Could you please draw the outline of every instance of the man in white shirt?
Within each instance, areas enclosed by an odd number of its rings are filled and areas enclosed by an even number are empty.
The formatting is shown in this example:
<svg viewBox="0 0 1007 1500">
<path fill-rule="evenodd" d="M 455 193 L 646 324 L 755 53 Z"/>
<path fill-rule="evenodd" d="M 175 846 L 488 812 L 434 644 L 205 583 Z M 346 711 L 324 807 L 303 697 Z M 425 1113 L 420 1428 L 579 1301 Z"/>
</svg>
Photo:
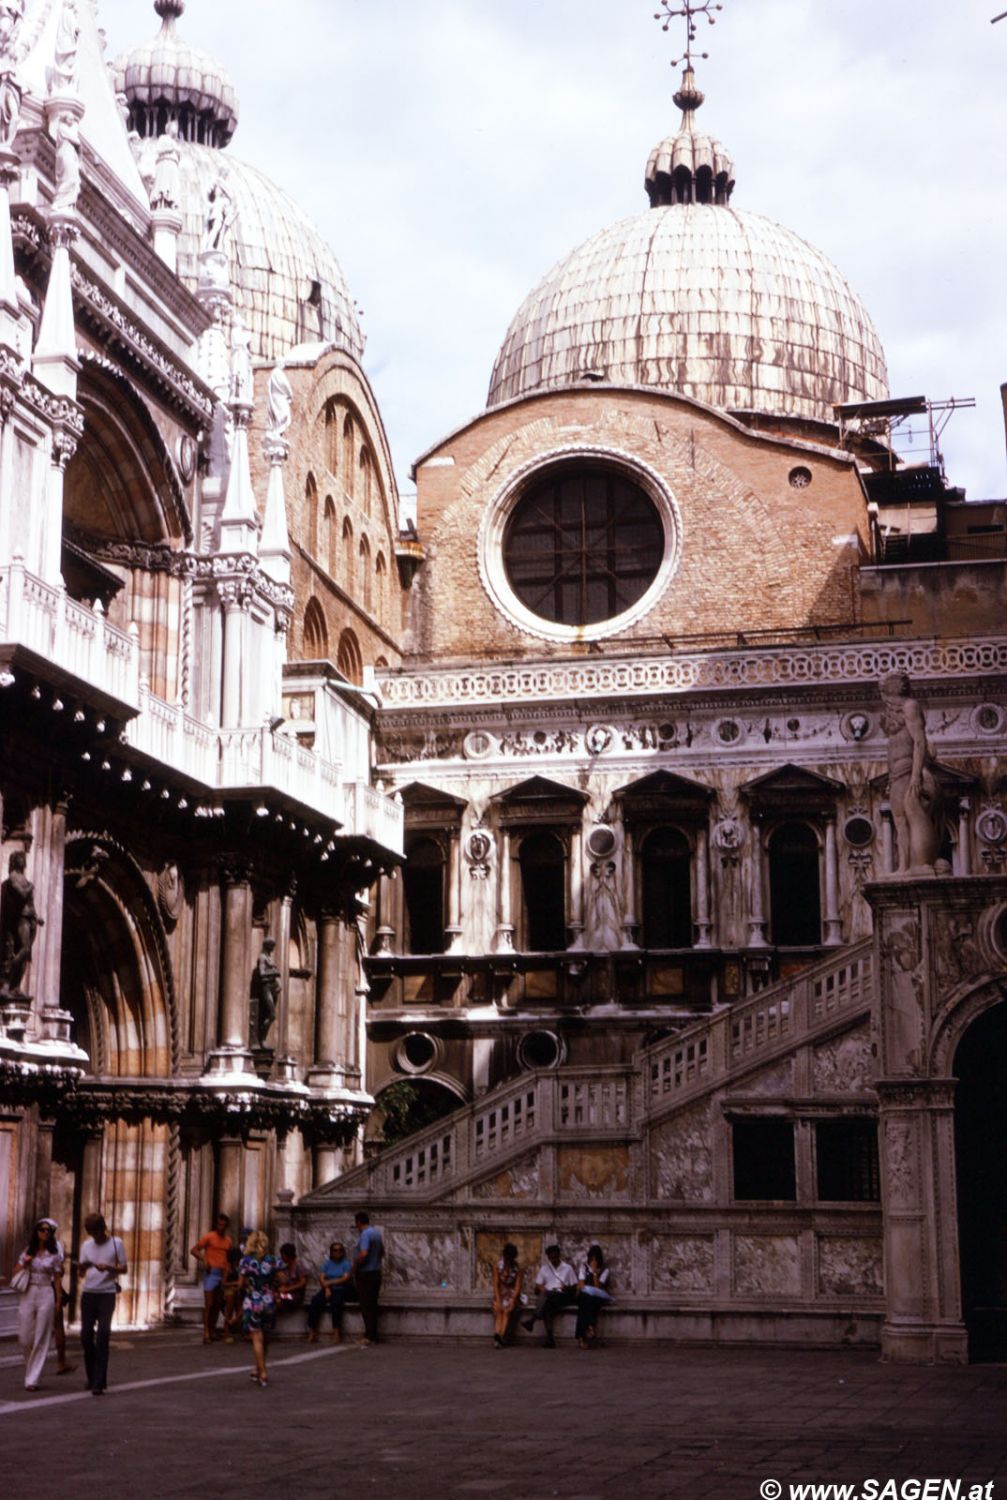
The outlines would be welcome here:
<svg viewBox="0 0 1007 1500">
<path fill-rule="evenodd" d="M 555 1347 L 553 1324 L 555 1314 L 563 1307 L 576 1300 L 578 1279 L 571 1265 L 562 1259 L 559 1245 L 553 1244 L 546 1248 L 545 1256 L 536 1278 L 535 1287 L 537 1299 L 534 1313 L 522 1321 L 522 1327 L 531 1332 L 536 1320 L 542 1319 L 545 1330 L 544 1346 L 548 1348 Z"/>
<path fill-rule="evenodd" d="M 104 1218 L 99 1214 L 91 1214 L 84 1220 L 89 1236 L 80 1247 L 78 1268 L 83 1278 L 81 1302 L 81 1339 L 84 1355 L 88 1386 L 94 1396 L 103 1395 L 106 1387 L 110 1332 L 118 1289 L 118 1277 L 127 1271 L 125 1250 L 119 1238 L 108 1233 Z"/>
</svg>

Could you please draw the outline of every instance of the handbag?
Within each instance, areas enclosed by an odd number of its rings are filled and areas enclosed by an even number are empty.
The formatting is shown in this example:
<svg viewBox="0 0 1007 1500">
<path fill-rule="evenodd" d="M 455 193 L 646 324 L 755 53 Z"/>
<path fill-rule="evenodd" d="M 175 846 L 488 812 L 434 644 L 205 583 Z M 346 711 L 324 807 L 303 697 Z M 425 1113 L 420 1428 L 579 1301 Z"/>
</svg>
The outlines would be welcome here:
<svg viewBox="0 0 1007 1500">
<path fill-rule="evenodd" d="M 19 1293 L 27 1292 L 31 1283 L 31 1277 L 30 1268 L 26 1265 L 17 1268 L 10 1280 L 10 1285 L 11 1289 Z"/>
</svg>

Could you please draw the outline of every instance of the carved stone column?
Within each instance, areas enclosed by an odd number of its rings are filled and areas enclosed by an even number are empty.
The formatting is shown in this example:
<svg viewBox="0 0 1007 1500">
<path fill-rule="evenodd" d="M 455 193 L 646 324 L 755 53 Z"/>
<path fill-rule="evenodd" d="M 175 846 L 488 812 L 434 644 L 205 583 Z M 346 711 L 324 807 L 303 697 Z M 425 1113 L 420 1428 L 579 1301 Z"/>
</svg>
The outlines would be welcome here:
<svg viewBox="0 0 1007 1500">
<path fill-rule="evenodd" d="M 751 838 L 750 894 L 748 947 L 767 947 L 763 881 L 763 844 L 761 824 L 754 818 L 751 824 Z"/>
<path fill-rule="evenodd" d="M 622 923 L 623 933 L 623 949 L 637 949 L 636 935 L 639 929 L 639 917 L 637 906 L 635 851 L 634 837 L 631 829 L 627 826 L 624 831 L 623 847 L 625 907 Z"/>
<path fill-rule="evenodd" d="M 289 954 L 293 904 L 297 882 L 292 878 L 290 884 L 280 901 L 276 956 L 276 960 L 281 976 L 278 1000 L 278 1012 L 275 1025 L 275 1052 L 277 1060 L 282 1063 L 287 1058 L 289 1025 L 289 973 L 290 965 Z"/>
<path fill-rule="evenodd" d="M 696 928 L 695 947 L 700 948 L 709 948 L 712 944 L 712 925 L 710 913 L 709 864 L 708 828 L 702 827 L 697 830 L 696 844 L 695 884 L 696 916 L 695 924 Z"/>
<path fill-rule="evenodd" d="M 511 900 L 511 849 L 510 834 L 508 828 L 502 828 L 500 836 L 499 883 L 499 917 L 495 947 L 497 953 L 509 953 L 514 951 L 514 926 L 512 921 Z"/>
<path fill-rule="evenodd" d="M 958 825 L 958 836 L 955 852 L 955 862 L 954 873 L 959 876 L 968 876 L 972 873 L 970 820 L 971 802 L 967 797 L 962 797 L 959 802 Z"/>
<path fill-rule="evenodd" d="M 250 866 L 238 862 L 225 865 L 222 873 L 223 887 L 221 922 L 221 978 L 218 1029 L 218 1048 L 211 1053 L 208 1065 L 209 1073 L 252 1073 L 252 1055 L 249 1047 L 251 974 L 251 930 L 253 907 Z"/>
<path fill-rule="evenodd" d="M 102 1170 L 104 1131 L 100 1128 L 95 1128 L 88 1131 L 84 1139 L 82 1155 L 80 1197 L 81 1221 L 90 1213 L 101 1211 L 102 1198 Z"/>
<path fill-rule="evenodd" d="M 217 585 L 224 608 L 223 651 L 223 677 L 221 711 L 221 720 L 223 728 L 234 728 L 240 725 L 242 716 L 242 669 L 247 601 L 245 588 L 238 582 L 230 581 Z"/>
<path fill-rule="evenodd" d="M 825 890 L 824 941 L 827 946 L 841 946 L 843 939 L 838 897 L 839 879 L 836 827 L 834 819 L 829 817 L 825 827 Z"/>
<path fill-rule="evenodd" d="M 447 897 L 447 912 L 448 920 L 445 932 L 445 952 L 451 954 L 463 951 L 461 919 L 461 834 L 459 828 L 451 828 L 448 834 Z"/>
<path fill-rule="evenodd" d="M 569 915 L 568 926 L 570 935 L 569 950 L 578 951 L 584 948 L 584 929 L 585 925 L 584 890 L 583 828 L 578 826 L 570 830 L 568 899 Z"/>
<path fill-rule="evenodd" d="M 336 911 L 322 910 L 318 920 L 317 963 L 315 1015 L 315 1059 L 308 1078 L 310 1086 L 321 1089 L 333 1089 L 345 1086 L 345 1070 L 347 1059 L 347 1020 L 344 987 L 340 982 L 340 954 L 342 922 Z"/>
</svg>

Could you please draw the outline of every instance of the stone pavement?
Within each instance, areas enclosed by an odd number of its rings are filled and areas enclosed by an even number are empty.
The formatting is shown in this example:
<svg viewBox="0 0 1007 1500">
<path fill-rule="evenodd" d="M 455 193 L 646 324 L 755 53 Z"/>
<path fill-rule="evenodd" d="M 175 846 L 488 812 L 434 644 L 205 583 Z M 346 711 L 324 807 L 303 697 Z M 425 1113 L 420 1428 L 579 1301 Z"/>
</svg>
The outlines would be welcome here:
<svg viewBox="0 0 1007 1500">
<path fill-rule="evenodd" d="M 305 1500 L 306 1496 L 372 1497 L 376 1500 L 553 1500 L 663 1500 L 668 1497 L 756 1500 L 763 1481 L 778 1481 L 787 1500 L 790 1484 L 949 1478 L 983 1486 L 987 1500 L 1007 1500 L 1007 1367 L 933 1368 L 885 1366 L 871 1353 L 734 1350 L 653 1345 L 580 1351 L 565 1339 L 558 1349 L 410 1343 L 314 1350 L 288 1336 L 273 1343 L 269 1389 L 249 1382 L 250 1351 L 241 1345 L 204 1348 L 186 1331 L 114 1338 L 108 1395 L 98 1401 L 82 1390 L 80 1373 L 57 1379 L 51 1362 L 38 1395 L 23 1392 L 21 1368 L 10 1358 L 0 1359 L 0 1493 L 4 1500 L 35 1500 L 50 1493 L 124 1500 L 200 1500 L 223 1493 L 245 1500 Z"/>
</svg>

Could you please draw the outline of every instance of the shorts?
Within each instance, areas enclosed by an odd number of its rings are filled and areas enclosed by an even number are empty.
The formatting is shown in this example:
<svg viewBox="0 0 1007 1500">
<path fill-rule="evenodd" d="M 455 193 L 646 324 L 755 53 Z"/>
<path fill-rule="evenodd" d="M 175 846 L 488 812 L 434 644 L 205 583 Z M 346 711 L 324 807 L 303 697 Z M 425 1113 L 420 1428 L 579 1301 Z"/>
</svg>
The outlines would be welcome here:
<svg viewBox="0 0 1007 1500">
<path fill-rule="evenodd" d="M 204 1275 L 203 1282 L 203 1287 L 204 1293 L 213 1292 L 221 1287 L 223 1280 L 223 1271 L 216 1269 L 208 1269 Z"/>
</svg>

